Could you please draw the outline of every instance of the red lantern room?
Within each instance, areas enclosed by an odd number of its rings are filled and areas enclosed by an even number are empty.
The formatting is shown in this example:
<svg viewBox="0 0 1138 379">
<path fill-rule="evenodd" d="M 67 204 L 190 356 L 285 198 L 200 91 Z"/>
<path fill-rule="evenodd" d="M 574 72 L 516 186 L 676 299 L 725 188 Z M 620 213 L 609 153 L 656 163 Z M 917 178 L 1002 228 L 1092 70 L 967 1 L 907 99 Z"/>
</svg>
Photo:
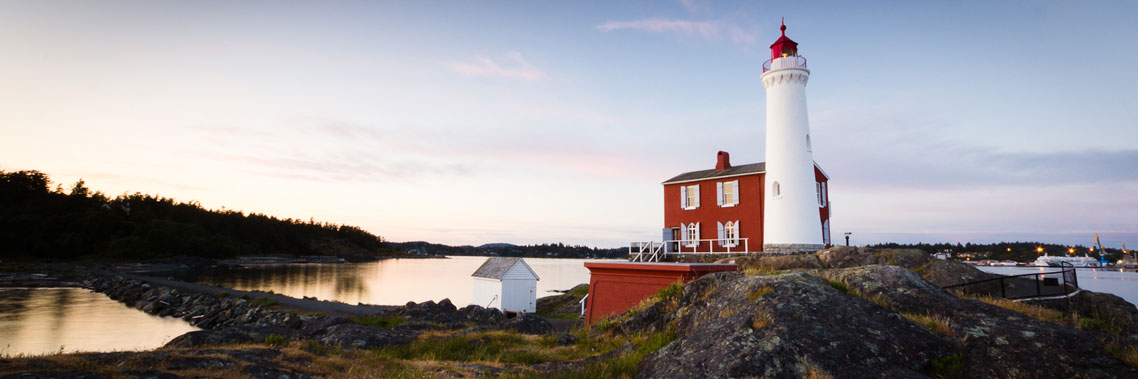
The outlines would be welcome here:
<svg viewBox="0 0 1138 379">
<path fill-rule="evenodd" d="M 785 34 L 786 27 L 784 20 L 780 28 L 782 32 L 782 36 L 778 39 L 770 46 L 772 55 L 771 60 L 773 61 L 781 57 L 793 56 L 797 56 L 797 48 L 798 44 L 790 39 Z"/>
</svg>

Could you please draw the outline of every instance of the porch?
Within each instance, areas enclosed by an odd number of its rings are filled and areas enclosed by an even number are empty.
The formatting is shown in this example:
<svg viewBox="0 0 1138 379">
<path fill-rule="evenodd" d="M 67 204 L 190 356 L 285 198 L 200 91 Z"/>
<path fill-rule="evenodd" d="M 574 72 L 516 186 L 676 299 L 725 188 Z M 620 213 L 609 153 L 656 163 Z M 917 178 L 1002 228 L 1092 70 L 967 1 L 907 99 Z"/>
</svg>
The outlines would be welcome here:
<svg viewBox="0 0 1138 379">
<path fill-rule="evenodd" d="M 749 238 L 726 238 L 722 239 L 673 240 L 638 242 L 631 242 L 629 248 L 629 262 L 657 262 L 666 261 L 669 256 L 727 256 L 759 253 L 759 251 L 752 251 L 749 247 Z"/>
</svg>

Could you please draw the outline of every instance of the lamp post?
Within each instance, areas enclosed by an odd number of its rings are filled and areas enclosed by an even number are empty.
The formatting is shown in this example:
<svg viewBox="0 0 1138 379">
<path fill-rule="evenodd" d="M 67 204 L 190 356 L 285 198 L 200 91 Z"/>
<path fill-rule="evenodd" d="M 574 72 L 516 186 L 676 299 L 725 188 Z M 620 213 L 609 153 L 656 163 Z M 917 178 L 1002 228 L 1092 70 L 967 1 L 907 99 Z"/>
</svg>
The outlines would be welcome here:
<svg viewBox="0 0 1138 379">
<path fill-rule="evenodd" d="M 847 247 L 850 246 L 849 242 L 852 232 L 845 232 L 844 235 Z"/>
</svg>

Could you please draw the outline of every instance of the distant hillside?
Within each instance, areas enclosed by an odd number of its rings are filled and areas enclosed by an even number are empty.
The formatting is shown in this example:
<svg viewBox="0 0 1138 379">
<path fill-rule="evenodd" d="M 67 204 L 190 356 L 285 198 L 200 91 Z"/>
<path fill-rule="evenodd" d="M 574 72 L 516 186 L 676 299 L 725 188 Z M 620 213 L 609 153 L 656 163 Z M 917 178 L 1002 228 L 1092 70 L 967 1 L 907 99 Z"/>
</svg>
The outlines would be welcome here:
<svg viewBox="0 0 1138 379">
<path fill-rule="evenodd" d="M 556 258 L 623 258 L 627 256 L 627 248 L 616 248 L 606 249 L 575 245 L 576 246 L 565 245 L 561 243 L 533 245 L 516 245 L 505 243 L 499 243 L 485 244 L 477 247 L 468 245 L 458 246 L 452 246 L 419 241 L 391 243 L 392 247 L 408 253 L 417 254 L 446 255 L 475 256 L 541 257 Z"/>
<path fill-rule="evenodd" d="M 220 258 L 250 255 L 335 255 L 361 258 L 395 253 L 382 238 L 353 226 L 278 218 L 262 214 L 247 214 L 232 210 L 215 211 L 203 208 L 196 202 L 177 202 L 172 199 L 138 193 L 109 198 L 101 192 L 91 192 L 81 179 L 66 193 L 61 185 L 52 190 L 48 176 L 38 171 L 0 172 L 0 252 L 1 259 L 78 260 L 149 260 L 180 256 Z"/>
</svg>

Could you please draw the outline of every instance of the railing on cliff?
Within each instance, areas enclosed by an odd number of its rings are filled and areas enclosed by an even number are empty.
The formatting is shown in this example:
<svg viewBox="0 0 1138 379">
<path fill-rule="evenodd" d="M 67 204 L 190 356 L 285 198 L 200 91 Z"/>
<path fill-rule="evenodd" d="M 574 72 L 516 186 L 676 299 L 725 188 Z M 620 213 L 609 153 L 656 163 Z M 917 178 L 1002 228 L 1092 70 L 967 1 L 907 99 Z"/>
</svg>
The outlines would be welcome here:
<svg viewBox="0 0 1138 379">
<path fill-rule="evenodd" d="M 1068 264 L 1059 271 L 1055 271 L 1007 276 L 1003 276 L 943 287 L 944 290 L 961 291 L 970 295 L 985 295 L 994 297 L 998 294 L 1002 298 L 1012 300 L 1048 297 L 1067 297 L 1079 290 L 1077 274 L 1074 266 Z"/>
<path fill-rule="evenodd" d="M 762 72 L 766 72 L 775 69 L 798 68 L 807 69 L 807 59 L 801 56 L 789 56 L 787 57 L 781 57 L 777 59 L 765 61 L 762 66 Z"/>
</svg>

